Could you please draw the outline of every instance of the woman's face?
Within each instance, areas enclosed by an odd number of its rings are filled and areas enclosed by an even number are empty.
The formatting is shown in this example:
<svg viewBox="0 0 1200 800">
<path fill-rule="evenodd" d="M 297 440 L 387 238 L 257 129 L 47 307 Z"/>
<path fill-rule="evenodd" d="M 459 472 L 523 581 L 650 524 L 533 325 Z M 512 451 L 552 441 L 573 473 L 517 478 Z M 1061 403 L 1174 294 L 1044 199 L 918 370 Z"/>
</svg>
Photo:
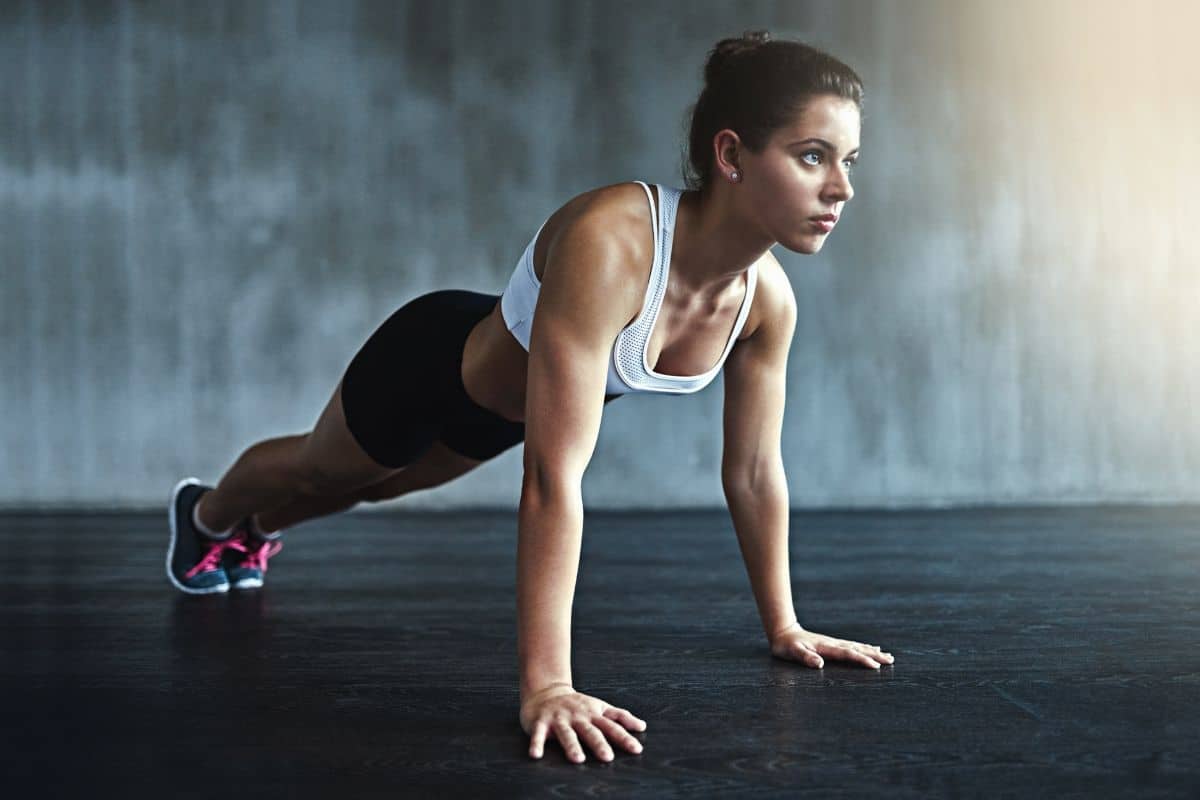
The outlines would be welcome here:
<svg viewBox="0 0 1200 800">
<path fill-rule="evenodd" d="M 861 122 L 858 107 L 851 101 L 833 95 L 822 95 L 811 99 L 804 111 L 790 124 L 775 131 L 762 152 L 757 154 L 742 148 L 743 195 L 767 235 L 793 252 L 813 254 L 821 249 L 834 223 L 820 224 L 813 219 L 825 215 L 841 216 L 844 206 L 854 194 L 849 176 L 858 153 Z"/>
</svg>

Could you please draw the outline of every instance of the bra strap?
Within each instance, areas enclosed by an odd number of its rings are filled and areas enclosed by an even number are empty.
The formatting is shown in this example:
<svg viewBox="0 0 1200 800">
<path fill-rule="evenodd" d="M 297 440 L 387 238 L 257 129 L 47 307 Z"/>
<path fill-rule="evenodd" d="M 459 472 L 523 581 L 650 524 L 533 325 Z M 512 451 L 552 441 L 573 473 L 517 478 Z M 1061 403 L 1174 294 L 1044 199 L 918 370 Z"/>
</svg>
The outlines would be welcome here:
<svg viewBox="0 0 1200 800">
<path fill-rule="evenodd" d="M 646 193 L 650 204 L 651 213 L 652 229 L 656 242 L 658 241 L 659 233 L 659 224 L 657 212 L 653 195 L 648 185 L 641 181 L 634 181 L 642 186 Z"/>
</svg>

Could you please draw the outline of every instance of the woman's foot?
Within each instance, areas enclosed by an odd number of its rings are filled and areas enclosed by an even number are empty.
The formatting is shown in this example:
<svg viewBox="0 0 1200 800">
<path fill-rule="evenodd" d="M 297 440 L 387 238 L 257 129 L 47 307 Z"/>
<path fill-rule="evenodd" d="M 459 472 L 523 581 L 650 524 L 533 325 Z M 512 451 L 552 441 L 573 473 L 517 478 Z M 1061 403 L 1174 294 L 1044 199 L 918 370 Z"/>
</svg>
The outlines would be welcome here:
<svg viewBox="0 0 1200 800">
<path fill-rule="evenodd" d="M 269 558 L 282 550 L 281 531 L 270 534 L 262 534 L 248 518 L 234 528 L 233 540 L 224 555 L 226 562 L 226 572 L 233 588 L 240 589 L 260 588 L 263 584 Z"/>
<path fill-rule="evenodd" d="M 172 492 L 169 508 L 170 538 L 166 561 L 167 577 L 176 588 L 187 594 L 209 594 L 229 591 L 230 583 L 221 562 L 224 551 L 230 547 L 234 539 L 232 532 L 223 538 L 213 538 L 197 528 L 193 516 L 196 503 L 211 487 L 204 486 L 196 478 L 185 478 L 178 483 Z"/>
</svg>

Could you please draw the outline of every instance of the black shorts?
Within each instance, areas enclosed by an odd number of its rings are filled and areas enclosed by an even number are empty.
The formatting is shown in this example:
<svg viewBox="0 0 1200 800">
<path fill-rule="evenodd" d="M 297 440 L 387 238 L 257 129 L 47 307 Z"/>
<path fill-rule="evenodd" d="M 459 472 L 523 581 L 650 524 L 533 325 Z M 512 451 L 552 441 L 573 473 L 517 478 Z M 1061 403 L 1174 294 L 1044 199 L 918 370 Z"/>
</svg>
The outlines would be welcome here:
<svg viewBox="0 0 1200 800">
<path fill-rule="evenodd" d="M 373 460 L 386 467 L 399 468 L 416 461 L 437 440 L 461 455 L 484 462 L 524 440 L 525 423 L 510 421 L 475 403 L 467 394 L 460 375 L 464 345 L 471 329 L 495 307 L 500 295 L 453 289 L 434 291 L 415 298 L 394 312 L 370 337 L 354 357 L 342 378 L 342 400 L 347 426 L 358 443 Z"/>
</svg>

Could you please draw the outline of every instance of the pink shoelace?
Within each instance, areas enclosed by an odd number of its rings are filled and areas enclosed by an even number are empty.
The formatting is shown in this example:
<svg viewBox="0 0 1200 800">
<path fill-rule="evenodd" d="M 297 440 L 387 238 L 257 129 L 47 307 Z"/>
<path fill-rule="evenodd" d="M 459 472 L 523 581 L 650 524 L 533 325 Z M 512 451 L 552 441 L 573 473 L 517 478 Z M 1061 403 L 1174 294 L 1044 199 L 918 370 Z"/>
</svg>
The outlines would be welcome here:
<svg viewBox="0 0 1200 800">
<path fill-rule="evenodd" d="M 239 531 L 228 544 L 229 547 L 247 554 L 239 566 L 243 568 L 257 569 L 264 573 L 267 571 L 267 562 L 269 558 L 279 552 L 283 546 L 281 540 L 265 541 L 257 547 L 250 545 L 248 535 L 243 531 Z"/>
<path fill-rule="evenodd" d="M 185 573 L 185 578 L 191 578 L 197 574 L 214 570 L 219 566 L 222 555 L 225 549 L 230 548 L 244 550 L 244 548 L 237 546 L 237 535 L 227 540 L 213 543 L 205 555 L 195 566 Z"/>
</svg>

